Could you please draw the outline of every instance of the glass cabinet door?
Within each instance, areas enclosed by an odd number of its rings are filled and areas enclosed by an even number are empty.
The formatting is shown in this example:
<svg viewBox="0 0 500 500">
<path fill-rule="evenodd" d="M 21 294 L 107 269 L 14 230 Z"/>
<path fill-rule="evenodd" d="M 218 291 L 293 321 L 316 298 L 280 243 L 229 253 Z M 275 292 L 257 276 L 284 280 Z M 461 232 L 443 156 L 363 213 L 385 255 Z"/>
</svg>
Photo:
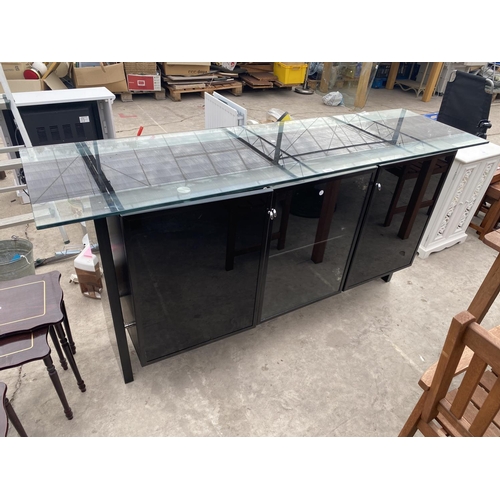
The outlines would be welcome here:
<svg viewBox="0 0 500 500">
<path fill-rule="evenodd" d="M 411 265 L 438 196 L 454 158 L 454 154 L 422 158 L 407 162 L 381 167 L 376 178 L 370 203 L 349 270 L 345 288 L 346 289 L 378 277 L 387 277 L 395 271 L 400 270 Z"/>
<path fill-rule="evenodd" d="M 143 364 L 207 342 L 219 337 L 251 327 L 255 324 L 258 284 L 269 221 L 268 211 L 271 205 L 271 191 L 265 191 L 254 195 L 123 217 L 123 230 L 137 331 L 137 350 Z"/>
<path fill-rule="evenodd" d="M 369 170 L 359 174 L 314 182 L 275 190 L 273 206 L 276 211 L 276 217 L 272 222 L 272 230 L 261 319 L 267 319 L 308 304 L 341 291 L 346 267 L 358 226 L 373 170 Z"/>
</svg>

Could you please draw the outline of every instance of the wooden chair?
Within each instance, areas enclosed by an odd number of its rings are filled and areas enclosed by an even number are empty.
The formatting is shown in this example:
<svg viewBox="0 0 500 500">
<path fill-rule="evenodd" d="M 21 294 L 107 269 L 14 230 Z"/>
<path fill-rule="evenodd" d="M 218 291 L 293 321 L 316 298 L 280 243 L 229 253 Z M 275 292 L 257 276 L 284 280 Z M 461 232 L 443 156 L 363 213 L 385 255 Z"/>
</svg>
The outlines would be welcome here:
<svg viewBox="0 0 500 500">
<path fill-rule="evenodd" d="M 424 391 L 399 435 L 401 437 L 413 436 L 418 429 L 425 436 L 462 436 L 477 437 L 481 436 L 500 437 L 500 381 L 496 374 L 500 373 L 500 337 L 497 331 L 489 331 L 483 328 L 468 311 L 464 311 L 453 318 L 441 355 L 437 364 L 425 373 L 419 383 Z M 462 373 L 464 374 L 458 383 L 458 388 L 453 388 L 453 384 Z"/>
<path fill-rule="evenodd" d="M 8 430 L 8 423 L 10 419 L 10 421 L 18 433 L 22 437 L 27 437 L 26 431 L 25 431 L 10 402 L 6 396 L 7 387 L 5 383 L 0 382 L 0 436 L 6 437 Z"/>
<path fill-rule="evenodd" d="M 469 227 L 475 229 L 478 235 L 480 240 L 484 240 L 485 235 L 495 230 L 495 228 L 500 219 L 500 182 L 496 182 L 490 184 L 476 212 L 476 216 L 480 213 L 484 213 L 484 217 L 479 225 L 474 222 L 470 222 Z"/>
<path fill-rule="evenodd" d="M 435 159 L 431 162 L 424 160 L 408 162 L 402 165 L 388 168 L 387 171 L 399 178 L 398 179 L 389 207 L 384 223 L 384 227 L 389 227 L 395 214 L 402 213 L 406 213 L 397 236 L 403 239 L 407 239 L 410 235 L 413 223 L 419 210 L 428 206 L 428 214 L 432 210 L 446 178 L 446 173 L 451 163 L 450 159 L 446 158 Z M 398 205 L 406 182 L 413 179 L 416 184 L 408 204 L 399 206 Z M 428 185 L 435 174 L 440 176 L 431 198 L 426 200 L 423 199 Z"/>
<path fill-rule="evenodd" d="M 455 316 L 452 321 L 439 360 L 423 374 L 419 382 L 423 392 L 400 433 L 400 437 L 413 436 L 418 429 L 424 436 L 500 436 L 500 382 L 497 376 L 500 372 L 500 326 L 488 331 L 479 325 L 500 292 L 500 253 L 496 259 L 467 310 Z M 484 243 L 500 252 L 500 232 L 496 231 L 485 236 Z"/>
<path fill-rule="evenodd" d="M 311 260 L 316 264 L 322 263 L 325 255 L 331 223 L 334 215 L 340 187 L 340 180 L 328 182 L 325 188 L 321 203 L 318 203 L 318 213 L 309 217 L 318 219 L 318 223 L 313 247 L 311 255 Z M 239 216 L 237 204 L 228 204 L 229 210 L 229 216 L 228 231 L 226 249 L 226 259 L 225 268 L 227 272 L 233 269 L 235 257 L 248 253 L 261 250 L 260 245 L 240 249 L 236 249 L 236 236 L 237 224 Z M 271 240 L 277 240 L 277 249 L 282 251 L 285 247 L 290 213 L 299 214 L 292 212 L 295 191 L 291 189 L 276 193 L 277 198 L 276 203 L 277 209 L 281 211 L 281 218 L 278 230 L 272 233 Z M 317 192 L 314 198 L 319 199 Z M 308 217 L 310 215 L 299 215 Z"/>
</svg>

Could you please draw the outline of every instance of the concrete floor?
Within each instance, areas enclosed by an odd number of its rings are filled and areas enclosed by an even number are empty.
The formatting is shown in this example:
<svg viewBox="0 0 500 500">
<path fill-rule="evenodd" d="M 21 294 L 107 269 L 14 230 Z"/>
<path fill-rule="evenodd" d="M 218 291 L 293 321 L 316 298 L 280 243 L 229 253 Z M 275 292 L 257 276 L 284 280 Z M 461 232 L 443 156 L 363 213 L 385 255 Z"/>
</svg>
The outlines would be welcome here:
<svg viewBox="0 0 500 500">
<path fill-rule="evenodd" d="M 123 382 L 113 330 L 110 326 L 105 301 L 87 299 L 69 279 L 74 270 L 72 259 L 37 268 L 37 274 L 59 269 L 70 321 L 77 346 L 76 360 L 88 390 L 81 394 L 71 372 L 57 368 L 75 417 L 67 421 L 41 360 L 0 373 L 0 377 L 8 386 L 8 396 L 30 436 L 195 436 L 396 436 L 419 396 L 418 380 L 425 369 L 437 359 L 452 316 L 467 308 L 497 253 L 480 242 L 471 230 L 465 243 L 433 254 L 425 260 L 417 257 L 412 267 L 394 274 L 390 284 L 377 280 L 288 314 L 240 334 L 142 368 L 129 341 L 135 381 L 127 385 Z M 133 102 L 124 103 L 117 99 L 113 105 L 117 136 L 135 136 L 140 126 L 144 127 L 143 135 L 200 129 L 204 128 L 204 100 L 197 94 L 186 94 L 181 102 L 157 101 L 150 95 L 134 96 Z M 264 121 L 269 108 L 283 109 L 296 119 L 353 112 L 349 106 L 334 108 L 323 105 L 320 94 L 300 95 L 287 89 L 256 91 L 246 88 L 240 97 L 225 94 L 247 109 L 250 119 Z M 411 91 L 371 89 L 365 111 L 405 107 L 420 114 L 438 111 L 442 97 L 435 96 L 426 104 Z M 36 230 L 34 224 L 0 231 L 0 239 L 8 239 L 14 234 L 33 241 L 35 258 L 48 258 L 65 248 L 58 229 Z M 0 195 L 0 205 L 3 217 L 29 211 L 12 193 Z M 493 103 L 490 116 L 493 125 L 488 140 L 500 145 L 500 104 Z M 76 248 L 82 239 L 79 225 L 66 227 L 72 242 L 66 248 Z M 500 323 L 500 309 L 496 303 L 483 323 L 488 327 Z M 11 425 L 8 436 L 17 436 Z"/>
</svg>

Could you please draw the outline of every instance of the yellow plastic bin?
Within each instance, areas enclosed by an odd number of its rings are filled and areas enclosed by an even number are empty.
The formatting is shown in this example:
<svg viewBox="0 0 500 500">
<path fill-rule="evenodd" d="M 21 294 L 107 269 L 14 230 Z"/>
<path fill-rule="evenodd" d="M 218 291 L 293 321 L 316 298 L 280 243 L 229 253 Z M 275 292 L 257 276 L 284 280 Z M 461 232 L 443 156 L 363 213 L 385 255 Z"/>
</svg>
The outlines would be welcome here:
<svg viewBox="0 0 500 500">
<path fill-rule="evenodd" d="M 292 63 L 274 62 L 273 71 L 274 75 L 276 75 L 281 83 L 286 84 L 302 84 L 305 79 L 307 68 L 307 63 Z"/>
</svg>

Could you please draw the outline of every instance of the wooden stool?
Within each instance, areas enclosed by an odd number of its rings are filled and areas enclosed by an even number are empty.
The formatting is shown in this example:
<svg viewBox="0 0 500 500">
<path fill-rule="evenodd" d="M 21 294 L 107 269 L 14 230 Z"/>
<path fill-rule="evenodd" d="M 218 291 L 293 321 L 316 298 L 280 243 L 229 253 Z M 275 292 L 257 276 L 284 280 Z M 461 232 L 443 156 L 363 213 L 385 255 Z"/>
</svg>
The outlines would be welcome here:
<svg viewBox="0 0 500 500">
<path fill-rule="evenodd" d="M 51 351 L 47 341 L 49 327 L 45 326 L 34 331 L 9 335 L 4 335 L 0 337 L 0 371 L 24 365 L 24 364 L 42 359 L 46 365 L 49 375 L 63 407 L 66 417 L 70 420 L 74 417 L 67 400 L 58 375 L 50 355 Z"/>
<path fill-rule="evenodd" d="M 22 437 L 27 437 L 26 431 L 25 431 L 10 402 L 6 396 L 7 387 L 5 383 L 0 382 L 0 436 L 7 437 L 8 425 L 8 421 L 10 421 L 18 433 Z"/>
<path fill-rule="evenodd" d="M 0 302 L 2 306 L 0 310 L 0 337 L 25 332 L 29 332 L 43 327 L 47 327 L 59 357 L 63 369 L 68 369 L 63 352 L 64 351 L 81 391 L 85 392 L 86 386 L 79 372 L 74 356 L 76 351 L 67 317 L 60 280 L 61 274 L 56 270 L 48 273 L 37 275 L 33 275 L 0 283 Z"/>
<path fill-rule="evenodd" d="M 418 212 L 422 208 L 428 207 L 427 213 L 429 214 L 437 198 L 446 179 L 446 175 L 449 165 L 447 161 L 441 158 L 437 158 L 429 162 L 423 160 L 408 162 L 400 166 L 387 168 L 387 171 L 399 178 L 384 222 L 384 227 L 390 226 L 394 215 L 401 213 L 405 214 L 397 236 L 403 239 L 407 239 L 411 233 L 412 227 Z M 415 187 L 412 192 L 411 198 L 407 205 L 398 206 L 399 200 L 403 192 L 404 186 L 407 180 L 415 179 Z M 441 175 L 438 181 L 431 199 L 425 201 L 423 198 L 428 185 L 433 175 Z"/>
<path fill-rule="evenodd" d="M 484 236 L 494 230 L 500 218 L 500 182 L 497 182 L 490 184 L 480 205 L 476 213 L 476 216 L 479 212 L 486 213 L 480 225 L 471 222 L 469 226 L 477 231 L 480 240 L 484 240 Z"/>
<path fill-rule="evenodd" d="M 318 213 L 310 218 L 317 218 L 318 222 L 311 260 L 316 264 L 323 262 L 324 255 L 326 250 L 330 228 L 337 202 L 340 185 L 340 180 L 336 180 L 331 182 L 328 182 L 324 190 L 324 195 L 321 199 L 318 193 L 311 197 L 309 193 L 305 193 L 305 198 L 308 198 L 318 202 Z M 260 250 L 260 245 L 250 247 L 242 249 L 236 249 L 236 236 L 238 219 L 245 210 L 238 211 L 237 204 L 228 204 L 229 214 L 228 232 L 226 250 L 226 271 L 231 271 L 234 267 L 234 260 L 236 256 Z M 285 246 L 290 213 L 303 217 L 309 217 L 309 215 L 300 215 L 292 211 L 293 202 L 293 198 L 297 191 L 289 189 L 277 195 L 277 207 L 281 212 L 281 219 L 278 231 L 272 233 L 271 240 L 278 240 L 276 249 L 283 250 Z M 304 193 L 299 191 L 298 193 L 303 195 Z"/>
</svg>

